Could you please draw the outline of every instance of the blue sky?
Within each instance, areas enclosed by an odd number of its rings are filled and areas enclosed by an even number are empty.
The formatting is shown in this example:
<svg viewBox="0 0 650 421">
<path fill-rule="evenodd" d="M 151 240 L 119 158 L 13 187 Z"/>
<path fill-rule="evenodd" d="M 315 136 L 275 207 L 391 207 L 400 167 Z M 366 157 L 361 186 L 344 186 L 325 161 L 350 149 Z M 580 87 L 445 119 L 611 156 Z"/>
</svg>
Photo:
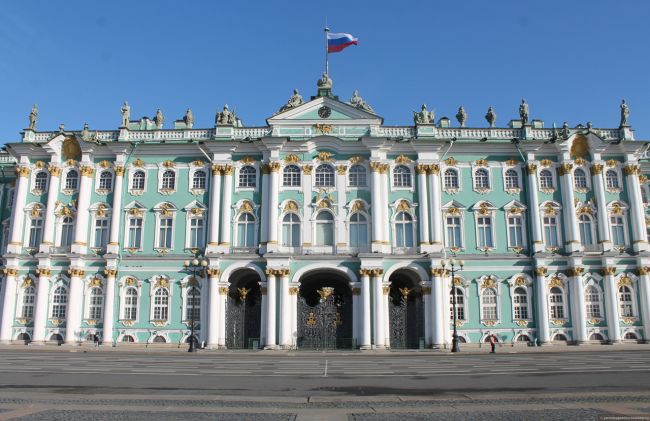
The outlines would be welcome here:
<svg viewBox="0 0 650 421">
<path fill-rule="evenodd" d="M 468 126 L 485 127 L 484 115 L 489 105 L 495 107 L 499 127 L 516 117 L 518 102 L 525 97 L 529 103 L 531 117 L 545 120 L 547 127 L 567 121 L 572 126 L 592 120 L 595 127 L 617 127 L 620 99 L 627 98 L 631 111 L 630 121 L 638 139 L 650 139 L 649 0 L 609 1 L 429 1 L 204 1 L 24 1 L 3 1 L 0 16 L 0 143 L 18 140 L 33 102 L 40 107 L 39 130 L 55 130 L 61 122 L 70 130 L 80 130 L 85 121 L 92 129 L 115 129 L 120 123 L 120 106 L 125 99 L 131 104 L 132 117 L 153 116 L 157 107 L 163 109 L 167 128 L 191 106 L 195 117 L 195 127 L 212 127 L 216 110 L 228 102 L 247 126 L 259 126 L 288 99 L 294 87 L 306 98 L 315 93 L 315 82 L 323 71 L 325 15 L 332 30 L 353 33 L 360 43 L 330 57 L 330 70 L 335 93 L 347 101 L 355 88 L 389 125 L 412 125 L 412 112 L 424 102 L 440 116 L 453 117 L 461 104 L 469 114 Z"/>
</svg>

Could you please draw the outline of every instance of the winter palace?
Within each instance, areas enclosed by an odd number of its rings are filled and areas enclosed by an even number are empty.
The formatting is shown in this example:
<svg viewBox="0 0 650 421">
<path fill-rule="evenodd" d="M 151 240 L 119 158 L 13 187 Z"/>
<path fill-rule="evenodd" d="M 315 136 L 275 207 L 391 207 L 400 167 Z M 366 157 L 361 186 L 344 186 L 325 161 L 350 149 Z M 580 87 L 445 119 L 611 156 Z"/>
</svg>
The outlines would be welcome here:
<svg viewBox="0 0 650 421">
<path fill-rule="evenodd" d="M 488 109 L 483 127 L 466 127 L 467 113 L 462 106 L 453 118 L 437 117 L 423 105 L 414 113 L 412 126 L 390 126 L 355 92 L 347 102 L 334 94 L 330 77 L 323 75 L 312 98 L 304 100 L 297 90 L 261 127 L 248 127 L 226 106 L 216 114 L 214 127 L 197 129 L 190 109 L 183 118 L 166 124 L 159 109 L 152 118 L 131 119 L 130 105 L 123 104 L 121 126 L 112 130 L 36 130 L 38 109 L 34 106 L 20 142 L 7 143 L 0 155 L 0 210 L 2 258 L 0 342 L 73 345 L 99 337 L 103 346 L 184 345 L 194 337 L 207 348 L 321 349 L 326 348 L 377 349 L 449 347 L 455 325 L 462 347 L 485 342 L 490 334 L 505 344 L 561 345 L 650 340 L 650 253 L 647 232 L 649 187 L 646 154 L 650 142 L 635 140 L 626 103 L 621 103 L 619 128 L 595 128 L 590 124 L 549 128 L 528 116 L 528 104 L 523 100 L 516 118 L 499 127 L 495 110 Z"/>
</svg>

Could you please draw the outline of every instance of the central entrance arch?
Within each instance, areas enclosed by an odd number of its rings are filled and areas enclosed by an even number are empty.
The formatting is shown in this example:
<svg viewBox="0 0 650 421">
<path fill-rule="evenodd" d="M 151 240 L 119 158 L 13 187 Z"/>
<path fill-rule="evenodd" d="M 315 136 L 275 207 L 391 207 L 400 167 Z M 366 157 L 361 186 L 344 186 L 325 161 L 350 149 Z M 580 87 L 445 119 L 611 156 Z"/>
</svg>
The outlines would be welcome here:
<svg viewBox="0 0 650 421">
<path fill-rule="evenodd" d="M 252 349 L 261 347 L 261 299 L 260 276 L 252 269 L 242 269 L 234 272 L 229 279 L 228 295 L 226 301 L 226 348 L 231 349 Z"/>
<path fill-rule="evenodd" d="M 406 269 L 400 269 L 391 274 L 389 279 L 390 283 L 389 302 L 390 332 L 390 344 L 391 348 L 401 349 L 408 348 L 412 349 L 420 347 L 421 342 L 425 340 L 424 323 L 424 307 L 421 284 L 418 274 L 412 270 Z"/>
<path fill-rule="evenodd" d="M 353 312 L 353 305 L 352 292 L 348 280 L 344 275 L 332 270 L 310 272 L 303 276 L 300 282 L 297 317 L 297 345 L 299 349 L 350 349 L 354 346 L 352 334 Z"/>
</svg>

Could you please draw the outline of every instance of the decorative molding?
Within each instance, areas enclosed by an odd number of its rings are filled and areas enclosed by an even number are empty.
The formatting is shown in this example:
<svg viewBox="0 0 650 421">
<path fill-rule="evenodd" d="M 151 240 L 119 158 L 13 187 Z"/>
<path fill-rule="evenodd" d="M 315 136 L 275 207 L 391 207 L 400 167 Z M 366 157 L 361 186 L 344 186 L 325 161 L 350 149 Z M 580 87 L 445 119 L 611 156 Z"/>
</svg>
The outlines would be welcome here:
<svg viewBox="0 0 650 421">
<path fill-rule="evenodd" d="M 408 157 L 405 155 L 401 154 L 395 158 L 395 162 L 398 164 L 408 164 L 412 162 L 412 160 Z"/>
<path fill-rule="evenodd" d="M 289 164 L 295 164 L 299 162 L 300 160 L 300 159 L 297 155 L 293 154 L 289 154 L 284 157 L 284 161 Z"/>
</svg>

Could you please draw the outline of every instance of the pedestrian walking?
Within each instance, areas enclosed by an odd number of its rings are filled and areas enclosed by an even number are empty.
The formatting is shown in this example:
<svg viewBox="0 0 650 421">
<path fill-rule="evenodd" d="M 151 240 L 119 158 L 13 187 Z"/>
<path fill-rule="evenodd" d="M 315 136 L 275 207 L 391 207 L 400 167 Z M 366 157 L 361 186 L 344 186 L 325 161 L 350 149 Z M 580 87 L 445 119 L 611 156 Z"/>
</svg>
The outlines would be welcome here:
<svg viewBox="0 0 650 421">
<path fill-rule="evenodd" d="M 93 335 L 93 339 L 95 347 L 98 348 L 99 346 L 99 337 L 96 333 Z"/>
<path fill-rule="evenodd" d="M 491 348 L 491 353 L 495 353 L 496 343 L 497 340 L 494 334 L 491 334 L 489 340 L 489 341 Z"/>
</svg>

